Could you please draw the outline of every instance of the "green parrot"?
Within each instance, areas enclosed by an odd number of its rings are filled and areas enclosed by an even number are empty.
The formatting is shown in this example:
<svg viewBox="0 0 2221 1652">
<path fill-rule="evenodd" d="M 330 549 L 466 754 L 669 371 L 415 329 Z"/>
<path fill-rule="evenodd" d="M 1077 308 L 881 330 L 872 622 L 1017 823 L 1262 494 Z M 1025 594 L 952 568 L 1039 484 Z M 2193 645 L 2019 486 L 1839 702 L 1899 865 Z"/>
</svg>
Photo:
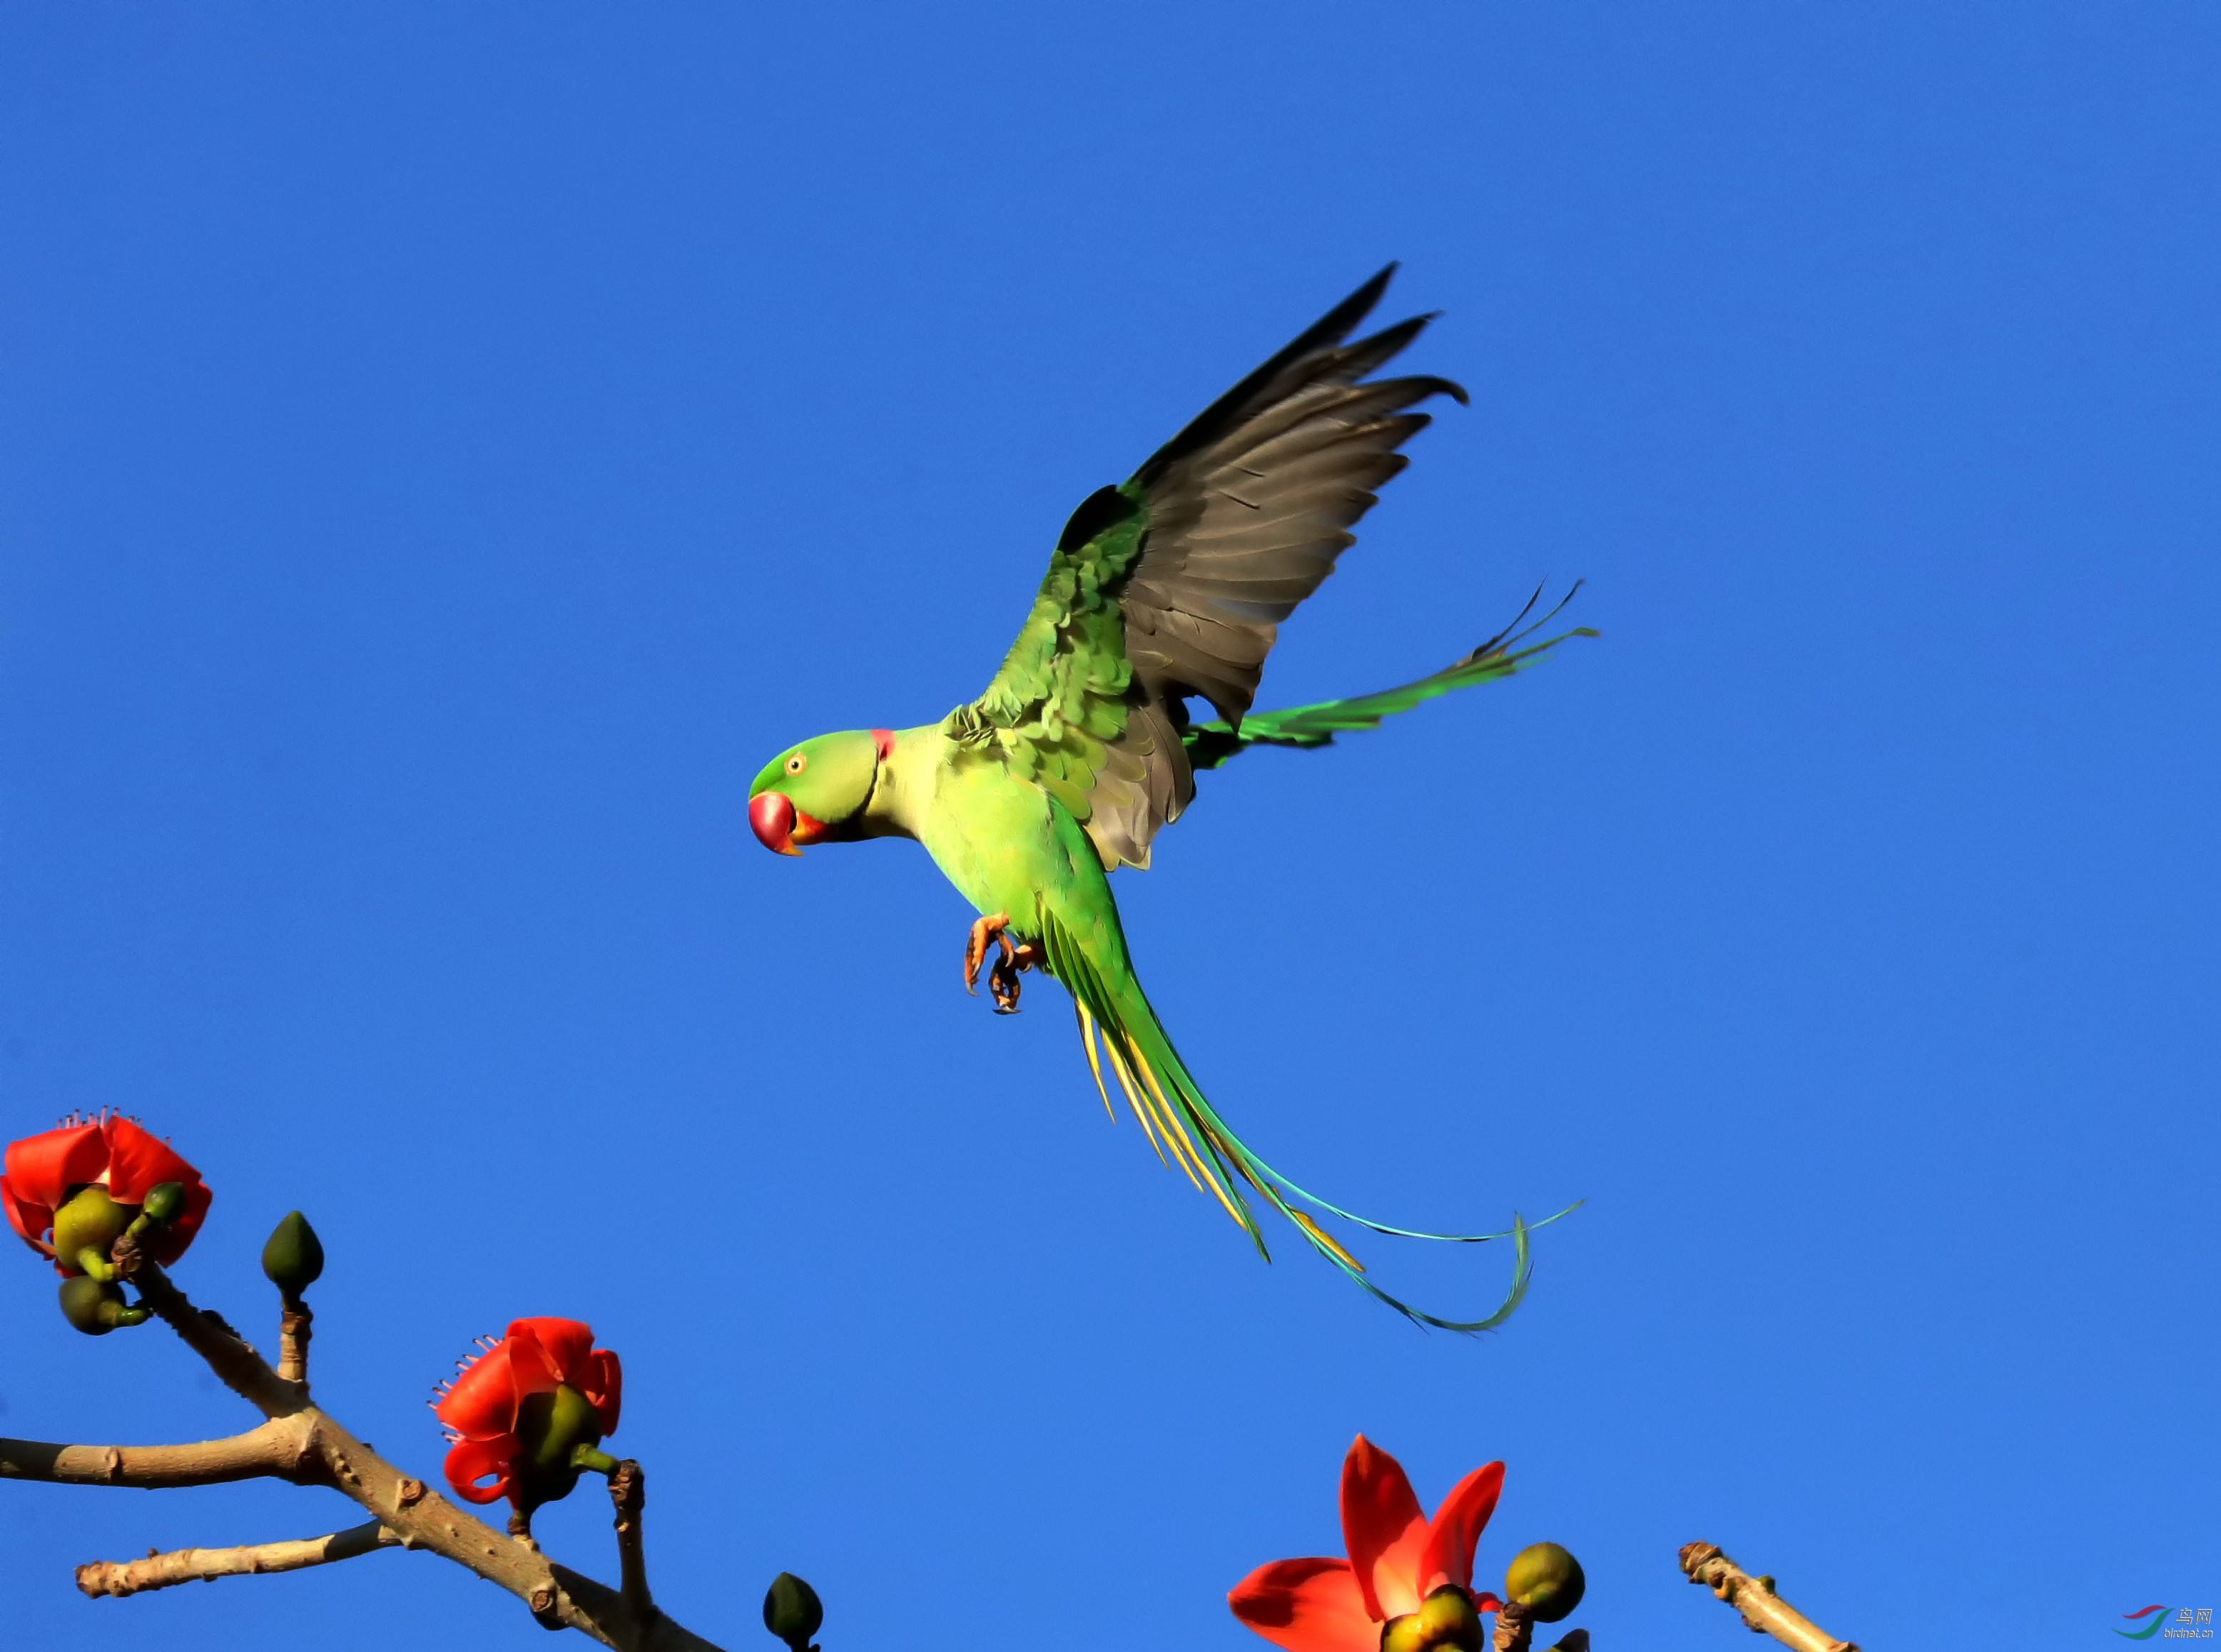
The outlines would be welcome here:
<svg viewBox="0 0 2221 1652">
<path fill-rule="evenodd" d="M 1313 748 L 1455 689 L 1510 676 L 1580 629 L 1534 643 L 1533 598 L 1512 626 L 1449 667 L 1399 687 L 1353 699 L 1261 713 L 1250 710 L 1279 623 L 1330 573 L 1380 486 L 1409 462 L 1398 449 L 1431 420 L 1418 406 L 1439 394 L 1465 403 L 1461 387 L 1440 377 L 1367 378 L 1411 344 L 1432 317 L 1422 316 L 1346 343 L 1387 288 L 1392 264 L 1206 410 L 1123 483 L 1090 495 L 1067 523 L 1024 627 L 985 691 L 935 723 L 824 734 L 783 752 L 751 786 L 750 826 L 766 848 L 797 855 L 804 845 L 896 835 L 916 840 L 980 915 L 966 938 L 964 980 L 973 991 L 992 945 L 991 990 L 998 1012 L 1017 1010 L 1022 971 L 1038 967 L 1069 990 L 1095 1086 L 1114 1119 L 1104 1064 L 1153 1147 L 1213 1197 L 1265 1253 L 1251 1193 L 1292 1222 L 1311 1247 L 1376 1297 L 1414 1321 L 1461 1332 L 1492 1329 L 1515 1308 L 1527 1284 L 1529 1225 L 1517 1219 L 1509 1235 L 1435 1235 L 1377 1223 L 1329 1204 L 1287 1180 L 1249 1148 L 1205 1097 L 1158 1019 L 1136 974 L 1106 873 L 1148 865 L 1154 836 L 1192 801 L 1195 776 L 1258 744 Z M 1513 1286 L 1496 1313 L 1479 1321 L 1449 1321 L 1417 1310 L 1380 1288 L 1353 1255 L 1299 1205 L 1381 1233 L 1455 1242 L 1514 1240 Z M 1207 700 L 1217 719 L 1191 721 L 1188 698 Z"/>
</svg>

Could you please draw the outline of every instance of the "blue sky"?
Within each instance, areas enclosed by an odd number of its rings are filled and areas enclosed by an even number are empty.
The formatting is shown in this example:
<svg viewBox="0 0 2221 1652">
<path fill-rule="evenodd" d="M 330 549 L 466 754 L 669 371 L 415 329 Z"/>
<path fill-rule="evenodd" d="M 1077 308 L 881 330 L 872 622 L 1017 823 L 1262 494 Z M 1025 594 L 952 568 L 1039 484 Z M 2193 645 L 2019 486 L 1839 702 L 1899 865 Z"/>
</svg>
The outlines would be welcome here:
<svg viewBox="0 0 2221 1652">
<path fill-rule="evenodd" d="M 2215 808 L 2221 16 L 2204 4 L 1017 7 L 16 6 L 0 32 L 0 1124 L 26 1135 L 70 1108 L 122 1107 L 173 1138 L 217 1190 L 183 1283 L 269 1338 L 255 1255 L 272 1220 L 305 1207 L 332 1253 L 314 1344 L 324 1403 L 419 1473 L 441 1449 L 422 1398 L 473 1336 L 522 1313 L 587 1318 L 628 1362 L 622 1448 L 648 1465 L 652 1564 L 666 1605 L 728 1645 L 755 1646 L 761 1585 L 791 1568 L 828 1598 L 825 1647 L 1245 1648 L 1223 1591 L 1264 1560 L 1334 1549 L 1336 1465 L 1361 1429 L 1404 1459 L 1429 1502 L 1489 1457 L 1511 1464 L 1480 1575 L 1546 1536 L 1584 1558 L 1600 1646 L 1741 1647 L 1744 1631 L 1674 1568 L 1678 1544 L 1713 1540 L 1865 1644 L 2090 1644 L 2150 1601 L 2218 1605 Z M 747 835 L 747 780 L 781 746 L 822 729 L 931 721 L 985 685 L 1069 510 L 1390 257 L 1405 260 L 1386 310 L 1446 312 L 1411 360 L 1467 384 L 1273 659 L 1266 704 L 1372 690 L 1455 658 L 1553 579 L 1604 638 L 1325 754 L 1242 758 L 1118 890 L 1152 996 L 1218 1104 L 1292 1176 L 1421 1224 L 1488 1224 L 1589 1201 L 1542 1237 L 1530 1303 L 1483 1342 L 1414 1332 L 1290 1245 L 1272 1268 L 1099 1107 L 1051 991 L 1006 1023 L 957 987 L 963 904 L 906 844 L 770 858 Z M 24 1645 L 98 1630 L 192 1649 L 541 1643 L 512 1600 L 421 1555 L 91 1605 L 69 1584 L 78 1561 L 326 1531 L 352 1517 L 333 1495 L 266 1485 L 152 1496 L 0 1486 L 0 1608 Z M 134 1442 L 227 1433 L 250 1420 L 165 1334 L 76 1337 L 28 1251 L 0 1273 L 0 1432 Z M 1502 1258 L 1375 1245 L 1383 1278 L 1448 1312 L 1493 1303 Z M 580 1499 L 541 1521 L 564 1560 L 611 1575 L 606 1507 Z"/>
</svg>

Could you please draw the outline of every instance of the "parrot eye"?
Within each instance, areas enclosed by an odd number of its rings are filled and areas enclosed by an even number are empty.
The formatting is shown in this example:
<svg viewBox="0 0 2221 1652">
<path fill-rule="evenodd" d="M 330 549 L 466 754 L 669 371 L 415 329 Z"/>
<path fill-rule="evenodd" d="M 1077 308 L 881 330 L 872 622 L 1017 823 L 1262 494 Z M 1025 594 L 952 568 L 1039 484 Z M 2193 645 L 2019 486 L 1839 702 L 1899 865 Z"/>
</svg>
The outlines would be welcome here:
<svg viewBox="0 0 2221 1652">
<path fill-rule="evenodd" d="M 785 765 L 785 772 L 791 775 L 796 775 L 802 773 L 806 765 L 806 757 L 799 753 L 789 757 Z"/>
</svg>

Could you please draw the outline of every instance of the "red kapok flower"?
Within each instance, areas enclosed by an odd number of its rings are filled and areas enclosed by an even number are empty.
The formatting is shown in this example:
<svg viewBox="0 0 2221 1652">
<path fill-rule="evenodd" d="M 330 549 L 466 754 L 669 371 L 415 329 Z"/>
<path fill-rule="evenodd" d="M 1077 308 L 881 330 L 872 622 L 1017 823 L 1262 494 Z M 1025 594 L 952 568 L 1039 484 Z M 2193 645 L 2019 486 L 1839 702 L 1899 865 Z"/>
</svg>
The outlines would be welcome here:
<svg viewBox="0 0 2221 1652">
<path fill-rule="evenodd" d="M 583 1466 L 610 1469 L 616 1466 L 593 1448 L 618 1425 L 622 1381 L 620 1361 L 614 1351 L 594 1349 L 592 1330 L 582 1323 L 557 1317 L 514 1320 L 504 1337 L 467 1366 L 434 1408 L 455 1440 L 443 1469 L 456 1493 L 472 1503 L 489 1503 L 504 1495 L 522 1511 L 569 1494 Z"/>
<path fill-rule="evenodd" d="M 8 1145 L 0 1180 L 0 1206 L 14 1230 L 68 1278 L 83 1273 L 74 1253 L 57 1254 L 56 1217 L 85 1194 L 68 1224 L 73 1238 L 80 1223 L 103 1254 L 154 1186 L 174 1182 L 185 1190 L 183 1210 L 177 1217 L 147 1231 L 141 1242 L 144 1254 L 161 1265 L 175 1261 L 190 1247 L 213 1197 L 197 1170 L 168 1146 L 128 1118 L 111 1114 L 90 1122 L 73 1122 Z"/>
<path fill-rule="evenodd" d="M 1229 1605 L 1242 1623 L 1288 1652 L 1380 1652 L 1383 1646 L 1479 1645 L 1476 1612 L 1498 1610 L 1501 1604 L 1493 1594 L 1470 1591 L 1474 1550 L 1500 1494 L 1505 1465 L 1492 1461 L 1463 1478 L 1428 1521 L 1399 1463 L 1359 1435 L 1344 1460 L 1340 1503 L 1348 1559 L 1318 1557 L 1279 1561 L 1258 1568 L 1229 1594 Z"/>
</svg>

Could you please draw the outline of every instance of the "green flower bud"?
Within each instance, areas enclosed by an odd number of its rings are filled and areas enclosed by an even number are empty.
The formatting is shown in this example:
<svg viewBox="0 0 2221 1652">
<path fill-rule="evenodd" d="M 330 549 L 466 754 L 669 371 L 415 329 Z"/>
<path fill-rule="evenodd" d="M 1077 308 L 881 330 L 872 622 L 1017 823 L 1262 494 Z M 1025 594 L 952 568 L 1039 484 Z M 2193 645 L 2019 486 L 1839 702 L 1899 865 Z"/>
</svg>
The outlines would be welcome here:
<svg viewBox="0 0 2221 1652">
<path fill-rule="evenodd" d="M 87 1335 L 102 1336 L 118 1327 L 143 1323 L 150 1315 L 145 1307 L 128 1305 L 120 1286 L 79 1274 L 61 1280 L 59 1300 L 63 1315 L 74 1328 Z"/>
<path fill-rule="evenodd" d="M 1562 1620 L 1579 1606 L 1586 1589 L 1585 1576 L 1578 1561 L 1564 1548 L 1550 1542 L 1531 1545 L 1515 1556 L 1507 1570 L 1505 1590 L 1505 1599 L 1523 1605 L 1536 1622 L 1553 1623 Z"/>
<path fill-rule="evenodd" d="M 1455 1586 L 1446 1586 L 1430 1594 L 1417 1615 L 1429 1633 L 1431 1645 L 1453 1646 L 1477 1652 L 1481 1643 L 1481 1626 L 1479 1614 L 1467 1592 Z"/>
<path fill-rule="evenodd" d="M 297 1299 L 321 1276 L 324 1265 L 324 1252 L 316 1235 L 303 1214 L 295 1210 L 280 1220 L 265 1244 L 260 1262 L 266 1277 L 288 1298 Z"/>
<path fill-rule="evenodd" d="M 159 1184 L 148 1191 L 142 1206 L 142 1213 L 151 1222 L 166 1224 L 175 1220 L 183 1214 L 185 1207 L 185 1189 L 180 1182 L 169 1181 Z"/>
<path fill-rule="evenodd" d="M 795 1652 L 809 1652 L 810 1643 L 822 1626 L 824 1614 L 821 1600 L 810 1585 L 793 1574 L 783 1572 L 775 1578 L 765 1599 L 763 1615 L 766 1628 Z"/>
<path fill-rule="evenodd" d="M 1480 1616 L 1467 1591 L 1448 1584 L 1431 1593 L 1418 1611 L 1395 1618 L 1386 1626 L 1381 1643 L 1383 1652 L 1480 1652 L 1485 1638 Z"/>
<path fill-rule="evenodd" d="M 136 1213 L 135 1208 L 116 1202 L 105 1187 L 94 1184 L 76 1191 L 53 1216 L 53 1244 L 59 1260 L 65 1267 L 81 1268 L 80 1252 L 91 1249 L 100 1260 L 107 1258 L 116 1239 L 125 1232 Z"/>
</svg>

